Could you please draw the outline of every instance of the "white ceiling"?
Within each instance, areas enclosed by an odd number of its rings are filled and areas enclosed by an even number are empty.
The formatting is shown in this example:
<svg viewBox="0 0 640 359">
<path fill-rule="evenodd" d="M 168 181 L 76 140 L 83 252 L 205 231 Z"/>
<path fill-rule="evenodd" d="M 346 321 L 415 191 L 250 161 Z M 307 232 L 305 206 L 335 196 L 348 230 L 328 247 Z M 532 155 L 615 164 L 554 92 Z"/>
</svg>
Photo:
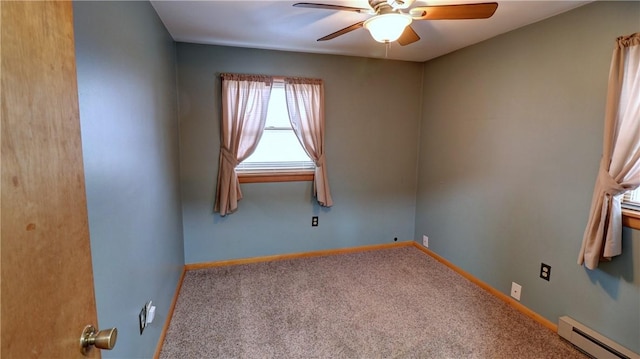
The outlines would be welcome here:
<svg viewBox="0 0 640 359">
<path fill-rule="evenodd" d="M 358 56 L 376 58 L 385 58 L 385 45 L 375 41 L 364 27 L 328 41 L 317 42 L 316 39 L 363 20 L 372 16 L 353 12 L 293 7 L 295 2 L 311 2 L 369 8 L 367 0 L 353 0 L 247 1 L 183 1 L 151 0 L 152 5 L 175 41 L 184 42 L 265 49 Z M 422 39 L 405 47 L 393 42 L 387 52 L 387 58 L 392 59 L 422 62 L 575 8 L 591 1 L 501 1 L 495 14 L 490 19 L 468 20 L 428 20 L 414 21 L 412 26 Z M 488 2 L 493 0 L 462 1 L 438 0 L 430 1 L 418 0 L 411 7 L 433 5 Z"/>
</svg>

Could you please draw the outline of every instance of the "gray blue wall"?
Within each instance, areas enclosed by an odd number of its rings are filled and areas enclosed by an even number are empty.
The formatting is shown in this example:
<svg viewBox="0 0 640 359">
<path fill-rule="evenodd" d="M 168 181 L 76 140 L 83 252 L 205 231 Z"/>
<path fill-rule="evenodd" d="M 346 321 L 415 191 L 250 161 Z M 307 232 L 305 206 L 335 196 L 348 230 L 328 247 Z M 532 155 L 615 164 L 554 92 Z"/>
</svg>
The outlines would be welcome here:
<svg viewBox="0 0 640 359">
<path fill-rule="evenodd" d="M 640 351 L 640 232 L 625 228 L 623 242 L 624 254 L 610 263 L 601 264 L 598 270 L 591 272 L 576 264 L 601 154 L 604 112 L 609 66 L 616 37 L 640 31 L 640 2 L 597 2 L 428 62 L 424 66 L 424 77 L 415 239 L 429 235 L 431 249 L 493 287 L 509 294 L 512 280 L 522 285 L 522 303 L 553 322 L 560 316 L 568 315 L 636 351 Z M 551 282 L 546 282 L 538 277 L 541 261 L 552 266 Z"/>
<path fill-rule="evenodd" d="M 182 197 L 186 263 L 193 263 L 358 246 L 413 239 L 417 169 L 417 133 L 420 114 L 422 75 L 422 64 L 409 62 L 389 61 L 350 57 L 270 51 L 179 43 L 177 47 L 180 115 Z M 301 76 L 322 78 L 325 82 L 326 110 L 326 154 L 329 180 L 335 205 L 329 209 L 319 207 L 313 199 L 311 182 L 241 184 L 244 196 L 236 212 L 223 218 L 212 212 L 217 178 L 220 137 L 220 76 L 222 72 Z M 319 216 L 319 227 L 311 227 L 311 216 Z"/>
<path fill-rule="evenodd" d="M 175 44 L 148 2 L 73 2 L 80 109 L 90 233 L 99 324 L 101 328 L 116 327 L 120 330 L 115 350 L 102 352 L 103 358 L 147 358 L 152 357 L 184 264 L 179 184 L 177 100 L 176 85 L 176 55 Z M 140 337 L 138 327 L 138 314 L 144 303 L 152 299 L 157 307 L 156 319 Z"/>
</svg>

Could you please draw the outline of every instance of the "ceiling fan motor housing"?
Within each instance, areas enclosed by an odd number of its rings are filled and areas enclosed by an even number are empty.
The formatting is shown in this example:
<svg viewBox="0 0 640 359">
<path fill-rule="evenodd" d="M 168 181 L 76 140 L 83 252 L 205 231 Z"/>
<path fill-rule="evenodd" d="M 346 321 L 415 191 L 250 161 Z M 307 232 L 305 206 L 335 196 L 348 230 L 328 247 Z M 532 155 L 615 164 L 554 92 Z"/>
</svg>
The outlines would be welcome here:
<svg viewBox="0 0 640 359">
<path fill-rule="evenodd" d="M 398 12 L 387 2 L 390 1 L 403 1 L 401 0 L 368 0 L 369 4 L 376 14 L 379 15 L 390 13 L 393 13 Z"/>
</svg>

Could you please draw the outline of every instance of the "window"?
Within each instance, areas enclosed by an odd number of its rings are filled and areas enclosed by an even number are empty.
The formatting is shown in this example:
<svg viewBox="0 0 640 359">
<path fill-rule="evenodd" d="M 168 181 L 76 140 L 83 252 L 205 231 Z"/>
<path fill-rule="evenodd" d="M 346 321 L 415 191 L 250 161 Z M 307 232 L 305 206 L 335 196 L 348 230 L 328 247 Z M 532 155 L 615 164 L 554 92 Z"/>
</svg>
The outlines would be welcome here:
<svg viewBox="0 0 640 359">
<path fill-rule="evenodd" d="M 625 207 L 629 207 L 638 210 L 640 210 L 640 188 L 635 189 L 624 194 L 623 201 Z"/>
<path fill-rule="evenodd" d="M 623 226 L 624 226 L 640 230 L 640 188 L 635 189 L 637 190 L 630 191 L 624 194 L 622 208 L 622 222 Z"/>
<path fill-rule="evenodd" d="M 603 149 L 589 217 L 578 259 L 578 264 L 583 264 L 589 269 L 594 270 L 602 260 L 610 260 L 622 253 L 622 226 L 636 228 L 640 227 L 636 215 L 640 212 L 621 208 L 619 201 L 612 200 L 612 195 L 620 193 L 620 185 L 627 182 L 629 186 L 640 185 L 640 145 L 638 136 L 640 127 L 640 98 L 636 95 L 640 89 L 640 32 L 625 36 L 617 36 L 610 67 L 605 116 Z"/>
<path fill-rule="evenodd" d="M 325 129 L 324 106 L 324 82 L 320 79 L 292 77 L 281 78 L 279 88 L 274 91 L 281 101 L 274 100 L 274 109 L 284 105 L 293 130 L 288 130 L 289 125 L 281 121 L 282 116 L 274 116 L 280 120 L 272 124 L 266 124 L 273 86 L 276 79 L 270 76 L 233 74 L 222 73 L 222 99 L 221 134 L 218 178 L 214 211 L 224 216 L 237 210 L 239 200 L 243 198 L 240 183 L 252 182 L 313 181 L 313 194 L 319 205 L 325 207 L 331 207 L 333 203 L 329 187 L 324 146 Z M 259 152 L 257 160 L 247 162 L 244 166 L 265 167 L 265 162 L 272 171 L 257 168 L 246 170 L 240 176 L 237 169 L 240 160 L 246 161 L 258 146 L 266 126 L 269 137 L 275 134 L 276 138 L 270 146 L 268 140 L 263 144 L 269 153 L 287 141 L 278 139 L 278 135 L 292 133 L 299 140 L 299 144 L 313 161 L 313 170 L 306 170 L 299 164 L 307 159 L 288 156 L 298 148 L 275 151 L 278 155 L 275 161 L 261 159 L 263 151 Z M 286 96 L 277 95 L 283 86 Z"/>
<path fill-rule="evenodd" d="M 292 128 L 288 113 L 283 81 L 274 81 L 270 95 L 266 121 L 262 136 L 253 154 L 246 159 L 236 167 L 240 182 L 256 182 L 306 180 L 312 180 L 315 167 L 314 163 L 309 157 L 300 143 Z"/>
</svg>

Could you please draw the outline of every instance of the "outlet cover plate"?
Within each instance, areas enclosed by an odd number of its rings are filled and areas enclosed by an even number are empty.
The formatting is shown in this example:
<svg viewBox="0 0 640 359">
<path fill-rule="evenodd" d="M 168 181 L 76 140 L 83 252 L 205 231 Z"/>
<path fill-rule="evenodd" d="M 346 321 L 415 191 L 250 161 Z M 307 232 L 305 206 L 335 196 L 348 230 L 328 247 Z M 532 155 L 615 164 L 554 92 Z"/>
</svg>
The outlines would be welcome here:
<svg viewBox="0 0 640 359">
<path fill-rule="evenodd" d="M 511 297 L 512 297 L 517 300 L 520 301 L 522 286 L 514 282 L 512 282 L 511 293 Z"/>
<path fill-rule="evenodd" d="M 429 240 L 428 236 L 424 235 L 423 236 L 423 246 L 428 248 L 429 246 Z"/>
<path fill-rule="evenodd" d="M 541 278 L 545 280 L 550 281 L 551 267 L 551 266 L 541 262 L 540 277 Z"/>
</svg>

